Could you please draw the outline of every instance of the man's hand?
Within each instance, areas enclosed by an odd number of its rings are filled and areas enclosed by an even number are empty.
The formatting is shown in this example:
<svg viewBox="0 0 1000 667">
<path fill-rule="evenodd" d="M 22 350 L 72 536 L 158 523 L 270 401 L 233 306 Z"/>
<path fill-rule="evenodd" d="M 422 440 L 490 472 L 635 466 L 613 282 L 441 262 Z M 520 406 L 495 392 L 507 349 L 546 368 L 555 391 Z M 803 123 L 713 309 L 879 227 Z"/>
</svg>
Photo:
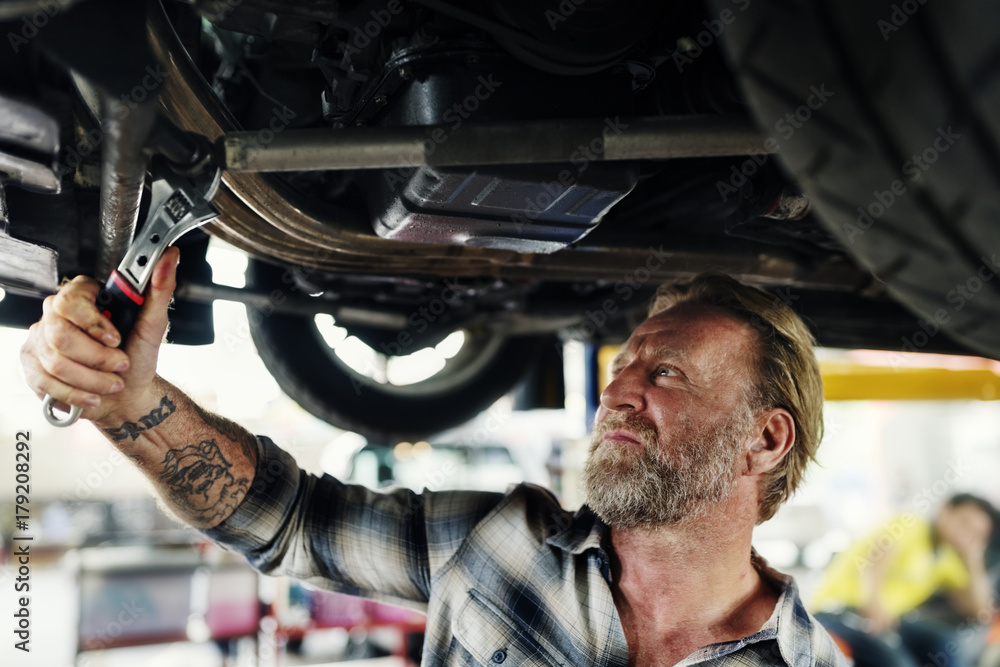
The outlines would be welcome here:
<svg viewBox="0 0 1000 667">
<path fill-rule="evenodd" d="M 99 420 L 119 412 L 128 414 L 130 405 L 148 403 L 148 396 L 155 373 L 158 351 L 168 325 L 167 310 L 176 282 L 176 268 L 180 252 L 175 248 L 169 248 L 154 269 L 143 307 L 135 326 L 123 350 L 117 348 L 121 337 L 108 319 L 101 314 L 96 302 L 101 286 L 94 280 L 80 275 L 43 301 L 43 318 L 30 327 L 28 337 L 21 349 L 21 362 L 26 382 L 39 398 L 49 393 L 56 401 L 56 406 L 65 410 L 69 404 L 83 408 L 82 417 L 91 420 Z"/>
<path fill-rule="evenodd" d="M 252 434 L 224 418 L 204 411 L 182 392 L 155 374 L 158 351 L 168 324 L 167 311 L 175 285 L 179 251 L 171 247 L 156 265 L 141 311 L 123 351 L 117 348 L 119 334 L 95 304 L 100 291 L 98 282 L 79 276 L 44 301 L 42 320 L 33 325 L 20 354 L 27 382 L 40 398 L 47 393 L 65 405 L 83 406 L 83 417 L 95 423 L 114 446 L 136 462 L 177 517 L 200 529 L 211 528 L 230 517 L 252 486 L 257 460 L 257 444 Z"/>
</svg>

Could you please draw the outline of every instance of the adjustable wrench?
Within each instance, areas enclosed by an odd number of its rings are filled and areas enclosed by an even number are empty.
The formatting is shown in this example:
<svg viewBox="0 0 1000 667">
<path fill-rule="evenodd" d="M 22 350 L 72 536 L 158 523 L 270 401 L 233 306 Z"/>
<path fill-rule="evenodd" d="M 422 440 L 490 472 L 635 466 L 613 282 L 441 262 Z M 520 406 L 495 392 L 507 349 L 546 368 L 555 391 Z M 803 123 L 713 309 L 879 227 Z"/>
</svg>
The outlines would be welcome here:
<svg viewBox="0 0 1000 667">
<path fill-rule="evenodd" d="M 109 278 L 97 300 L 97 305 L 116 327 L 121 337 L 120 347 L 124 345 L 135 323 L 144 300 L 143 295 L 151 278 L 153 267 L 168 247 L 182 235 L 216 218 L 220 214 L 210 202 L 217 191 L 221 180 L 221 168 L 208 166 L 195 176 L 187 177 L 176 173 L 167 166 L 155 168 L 149 216 L 130 246 L 123 260 Z M 43 415 L 51 425 L 63 427 L 74 424 L 83 410 L 73 405 L 69 414 L 62 418 L 54 412 L 51 395 L 46 395 L 43 401 Z"/>
</svg>

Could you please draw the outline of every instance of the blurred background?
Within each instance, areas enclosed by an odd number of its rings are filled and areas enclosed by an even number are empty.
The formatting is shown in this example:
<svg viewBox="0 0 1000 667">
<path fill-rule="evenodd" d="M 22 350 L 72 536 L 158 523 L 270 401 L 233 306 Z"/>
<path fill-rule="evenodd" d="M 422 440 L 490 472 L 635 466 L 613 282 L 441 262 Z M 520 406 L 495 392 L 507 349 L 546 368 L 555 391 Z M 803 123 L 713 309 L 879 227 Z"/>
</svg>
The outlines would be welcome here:
<svg viewBox="0 0 1000 667">
<path fill-rule="evenodd" d="M 371 664 L 402 665 L 418 657 L 423 618 L 414 612 L 307 589 L 289 580 L 262 577 L 163 514 L 142 477 L 87 423 L 60 430 L 43 421 L 39 400 L 24 387 L 17 358 L 26 331 L 0 328 L 0 371 L 5 379 L 0 406 L 0 572 L 0 618 L 10 619 L 14 609 L 12 535 L 31 535 L 31 655 L 14 650 L 8 637 L 0 647 L 0 665 L 89 665 L 314 665 L 358 659 Z M 820 349 L 827 393 L 825 438 L 803 487 L 775 518 L 758 528 L 754 545 L 778 569 L 795 575 L 807 602 L 831 558 L 899 512 L 929 518 L 952 495 L 968 491 L 1000 504 L 1000 362 L 976 358 Z M 438 490 L 452 488 L 502 490 L 521 480 L 549 486 L 572 508 L 582 503 L 578 481 L 587 450 L 589 423 L 612 349 L 568 342 L 563 346 L 564 385 L 559 408 L 521 410 L 523 388 L 504 397 L 465 426 L 420 442 L 370 442 L 313 418 L 282 393 L 259 359 L 249 337 L 243 305 L 215 302 L 216 343 L 200 347 L 168 346 L 161 352 L 160 372 L 204 405 L 273 440 L 292 453 L 305 470 L 351 479 L 375 488 L 393 484 Z M 16 433 L 31 432 L 30 513 L 27 532 L 15 529 L 14 476 Z M 246 262 L 240 254 L 213 239 L 209 257 L 216 283 L 239 285 Z"/>
</svg>

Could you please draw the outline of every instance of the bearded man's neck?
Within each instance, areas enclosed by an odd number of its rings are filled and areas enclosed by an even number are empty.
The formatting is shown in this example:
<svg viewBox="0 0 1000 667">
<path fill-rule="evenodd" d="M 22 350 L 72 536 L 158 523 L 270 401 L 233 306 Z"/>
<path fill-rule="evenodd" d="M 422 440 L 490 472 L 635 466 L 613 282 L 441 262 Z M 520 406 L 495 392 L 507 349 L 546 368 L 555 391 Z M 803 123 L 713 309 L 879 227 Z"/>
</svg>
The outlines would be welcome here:
<svg viewBox="0 0 1000 667">
<path fill-rule="evenodd" d="M 751 561 L 751 539 L 756 517 L 755 508 L 740 502 L 737 493 L 731 500 L 709 508 L 704 515 L 674 524 L 647 528 L 611 528 L 613 586 L 617 600 L 644 614 L 661 615 L 666 609 L 680 623 L 710 618 L 724 610 L 740 604 L 760 586 L 760 578 Z"/>
</svg>

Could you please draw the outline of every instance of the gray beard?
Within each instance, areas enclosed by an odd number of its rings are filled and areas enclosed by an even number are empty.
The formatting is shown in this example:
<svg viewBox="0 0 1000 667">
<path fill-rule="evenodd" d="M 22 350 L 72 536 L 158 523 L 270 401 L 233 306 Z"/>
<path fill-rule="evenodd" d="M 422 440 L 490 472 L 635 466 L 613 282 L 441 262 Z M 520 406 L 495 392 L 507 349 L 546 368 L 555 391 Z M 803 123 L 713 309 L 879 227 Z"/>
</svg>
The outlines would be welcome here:
<svg viewBox="0 0 1000 667">
<path fill-rule="evenodd" d="M 743 467 L 742 450 L 753 424 L 753 414 L 745 407 L 721 423 L 704 428 L 685 423 L 672 441 L 660 442 L 655 428 L 644 420 L 635 417 L 615 414 L 610 415 L 594 430 L 589 456 L 584 469 L 583 480 L 589 506 L 608 525 L 620 528 L 650 528 L 702 517 L 712 506 L 730 497 Z M 641 445 L 602 443 L 604 433 L 617 428 L 627 429 L 639 437 Z"/>
</svg>

